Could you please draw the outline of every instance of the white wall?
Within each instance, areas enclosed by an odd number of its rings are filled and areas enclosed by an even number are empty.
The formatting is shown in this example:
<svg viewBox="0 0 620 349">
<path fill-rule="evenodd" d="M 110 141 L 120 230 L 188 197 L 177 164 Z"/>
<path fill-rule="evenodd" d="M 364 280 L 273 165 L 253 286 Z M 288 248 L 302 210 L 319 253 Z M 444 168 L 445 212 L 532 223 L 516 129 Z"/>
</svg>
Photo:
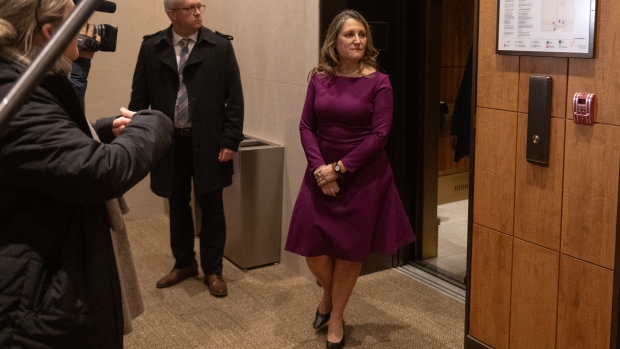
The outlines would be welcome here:
<svg viewBox="0 0 620 349">
<path fill-rule="evenodd" d="M 298 125 L 307 86 L 306 74 L 317 63 L 319 32 L 319 0 L 211 0 L 203 3 L 207 6 L 202 22 L 209 28 L 234 36 L 233 44 L 240 67 L 245 99 L 245 120 L 244 133 L 285 146 L 285 156 L 283 174 L 282 247 L 285 241 L 292 210 L 306 165 L 306 161 L 299 140 Z M 117 114 L 120 107 L 128 104 L 130 96 L 132 75 L 142 36 L 167 27 L 169 23 L 163 9 L 163 0 L 117 1 L 118 8 L 115 14 L 96 13 L 90 22 L 111 24 L 119 27 L 118 50 L 114 53 L 97 53 L 93 62 L 86 99 L 87 116 L 91 119 Z M 151 215 L 164 214 L 166 210 L 164 201 L 150 193 L 147 179 L 134 188 L 126 195 L 132 210 L 127 219 L 133 219 Z M 310 277 L 303 258 L 281 250 L 281 263 L 303 275 Z"/>
</svg>

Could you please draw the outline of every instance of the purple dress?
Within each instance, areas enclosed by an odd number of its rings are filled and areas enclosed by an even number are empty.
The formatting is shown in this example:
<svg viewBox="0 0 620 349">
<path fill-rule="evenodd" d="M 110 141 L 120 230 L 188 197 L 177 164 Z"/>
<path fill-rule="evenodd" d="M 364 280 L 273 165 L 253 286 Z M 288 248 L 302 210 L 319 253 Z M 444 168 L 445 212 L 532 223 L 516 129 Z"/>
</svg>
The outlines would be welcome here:
<svg viewBox="0 0 620 349">
<path fill-rule="evenodd" d="M 393 94 L 388 75 L 377 72 L 369 77 L 334 77 L 331 81 L 317 74 L 310 80 L 300 124 L 301 140 L 308 162 L 301 187 L 294 207 L 285 250 L 307 257 L 326 255 L 345 260 L 362 262 L 372 253 L 395 254 L 400 247 L 412 242 L 415 238 L 394 183 L 392 171 L 384 147 L 391 127 L 393 111 Z M 314 177 L 313 171 L 321 165 L 332 163 L 340 159 L 348 171 L 339 181 L 340 192 L 334 197 L 323 194 Z"/>
</svg>

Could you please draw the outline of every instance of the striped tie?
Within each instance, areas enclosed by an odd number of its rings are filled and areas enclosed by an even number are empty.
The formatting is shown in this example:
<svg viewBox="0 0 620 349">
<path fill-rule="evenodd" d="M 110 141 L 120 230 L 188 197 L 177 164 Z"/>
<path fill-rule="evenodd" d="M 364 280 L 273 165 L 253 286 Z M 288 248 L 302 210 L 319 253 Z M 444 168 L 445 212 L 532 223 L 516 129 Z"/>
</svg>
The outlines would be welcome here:
<svg viewBox="0 0 620 349">
<path fill-rule="evenodd" d="M 188 99 L 187 90 L 185 85 L 183 81 L 183 70 L 189 56 L 189 48 L 190 38 L 185 38 L 180 41 L 180 43 L 182 46 L 178 68 L 179 76 L 179 90 L 177 96 L 177 100 L 176 104 L 177 108 L 177 115 L 178 127 L 185 128 L 190 126 L 190 116 L 188 104 Z"/>
</svg>

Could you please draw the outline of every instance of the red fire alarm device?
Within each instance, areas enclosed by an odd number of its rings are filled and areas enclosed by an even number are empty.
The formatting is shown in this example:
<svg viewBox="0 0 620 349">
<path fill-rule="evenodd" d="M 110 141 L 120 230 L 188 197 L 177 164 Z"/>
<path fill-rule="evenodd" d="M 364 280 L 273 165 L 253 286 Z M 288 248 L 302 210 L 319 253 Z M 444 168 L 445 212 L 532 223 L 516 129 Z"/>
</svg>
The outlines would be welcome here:
<svg viewBox="0 0 620 349">
<path fill-rule="evenodd" d="M 573 118 L 575 123 L 581 124 L 592 125 L 595 120 L 595 95 L 590 93 L 583 93 L 579 92 L 574 95 L 573 100 Z"/>
</svg>

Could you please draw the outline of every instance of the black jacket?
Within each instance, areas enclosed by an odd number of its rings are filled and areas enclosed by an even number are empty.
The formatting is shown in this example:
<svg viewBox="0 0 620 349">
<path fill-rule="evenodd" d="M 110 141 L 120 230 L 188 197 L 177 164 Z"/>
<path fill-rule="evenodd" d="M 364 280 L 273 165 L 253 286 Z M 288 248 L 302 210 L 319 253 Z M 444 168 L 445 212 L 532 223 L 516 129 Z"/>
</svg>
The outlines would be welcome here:
<svg viewBox="0 0 620 349">
<path fill-rule="evenodd" d="M 48 75 L 4 130 L 0 130 L 0 348 L 122 348 L 123 325 L 120 286 L 113 252 L 105 201 L 123 194 L 145 176 L 171 144 L 172 126 L 168 118 L 158 112 L 139 112 L 119 137 L 114 140 L 111 130 L 112 117 L 98 121 L 95 127 L 105 144 L 94 141 L 78 100 L 65 75 Z M 22 71 L 17 67 L 0 62 L 0 97 L 5 96 Z"/>
<path fill-rule="evenodd" d="M 218 157 L 220 148 L 226 148 L 236 151 L 243 137 L 242 133 L 244 112 L 243 96 L 239 70 L 231 41 L 202 26 L 199 31 L 197 41 L 191 52 L 183 72 L 189 100 L 192 123 L 192 138 L 194 165 L 194 187 L 197 193 L 202 194 L 220 189 L 231 184 L 233 169 L 232 161 L 220 163 Z M 138 57 L 133 80 L 130 110 L 137 110 L 150 108 L 161 111 L 173 120 L 179 83 L 175 52 L 172 42 L 172 27 L 144 38 Z M 151 173 L 151 188 L 157 195 L 168 197 L 171 189 L 172 171 L 172 151 L 164 159 Z"/>
</svg>

